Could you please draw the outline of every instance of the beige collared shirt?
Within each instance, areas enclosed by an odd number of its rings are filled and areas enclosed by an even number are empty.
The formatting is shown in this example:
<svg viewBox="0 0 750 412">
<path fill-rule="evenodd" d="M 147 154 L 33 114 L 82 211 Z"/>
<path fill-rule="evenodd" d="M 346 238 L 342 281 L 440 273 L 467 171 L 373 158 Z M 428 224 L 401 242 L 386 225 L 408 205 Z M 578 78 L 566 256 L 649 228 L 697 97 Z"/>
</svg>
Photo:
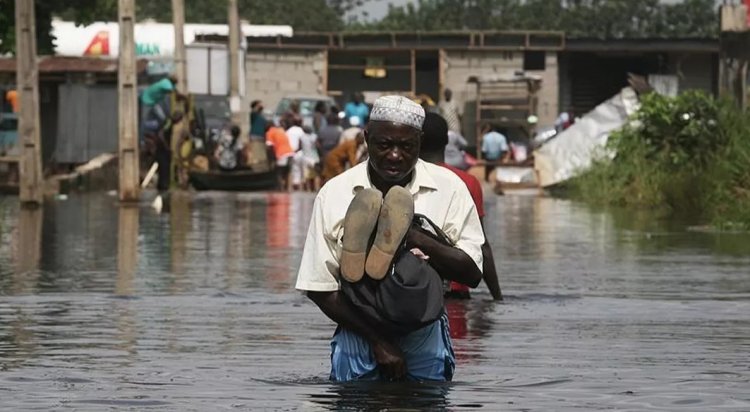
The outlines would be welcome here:
<svg viewBox="0 0 750 412">
<path fill-rule="evenodd" d="M 339 260 L 342 248 L 343 222 L 348 207 L 357 191 L 363 188 L 372 188 L 368 175 L 367 161 L 352 168 L 326 183 L 316 197 L 296 284 L 296 289 L 304 291 L 335 291 L 339 289 Z M 418 159 L 413 179 L 406 187 L 413 195 L 416 213 L 421 213 L 429 218 L 442 229 L 455 245 L 469 255 L 481 271 L 482 265 L 482 257 L 481 246 L 484 242 L 484 236 L 476 209 L 469 193 L 463 182 L 451 170 Z"/>
</svg>

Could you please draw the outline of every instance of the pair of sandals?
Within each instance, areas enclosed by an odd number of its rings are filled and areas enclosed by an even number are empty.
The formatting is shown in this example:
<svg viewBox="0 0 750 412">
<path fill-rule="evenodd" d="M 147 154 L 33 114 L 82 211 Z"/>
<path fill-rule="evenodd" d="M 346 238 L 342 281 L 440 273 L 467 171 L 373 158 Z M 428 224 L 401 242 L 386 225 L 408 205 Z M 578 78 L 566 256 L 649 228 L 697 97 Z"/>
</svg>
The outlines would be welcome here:
<svg viewBox="0 0 750 412">
<path fill-rule="evenodd" d="M 384 197 L 380 191 L 375 189 L 362 189 L 355 196 L 348 208 L 344 220 L 343 246 L 340 263 L 341 276 L 348 282 L 358 282 L 366 274 L 373 279 L 380 280 L 386 276 L 407 232 L 411 226 L 414 213 L 414 203 L 411 193 L 403 187 L 393 186 Z"/>
</svg>

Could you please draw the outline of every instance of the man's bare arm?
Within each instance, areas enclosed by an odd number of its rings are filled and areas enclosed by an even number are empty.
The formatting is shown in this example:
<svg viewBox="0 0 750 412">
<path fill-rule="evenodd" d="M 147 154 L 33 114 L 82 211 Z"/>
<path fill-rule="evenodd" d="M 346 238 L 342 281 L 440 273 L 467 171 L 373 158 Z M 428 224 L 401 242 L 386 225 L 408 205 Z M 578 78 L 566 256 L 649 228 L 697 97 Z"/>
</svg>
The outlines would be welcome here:
<svg viewBox="0 0 750 412">
<path fill-rule="evenodd" d="M 428 255 L 430 264 L 438 273 L 442 278 L 455 281 L 464 284 L 473 288 L 477 286 L 482 279 L 482 273 L 470 256 L 462 250 L 458 248 L 446 245 L 438 241 L 417 229 L 412 228 L 408 231 L 406 245 L 410 248 L 418 248 Z"/>
<path fill-rule="evenodd" d="M 485 238 L 485 242 L 481 248 L 483 256 L 483 279 L 487 285 L 490 292 L 494 300 L 502 301 L 503 299 L 500 287 L 493 254 L 486 233 L 483 217 L 480 217 L 480 222 Z"/>
<path fill-rule="evenodd" d="M 387 377 L 394 379 L 402 379 L 406 374 L 406 366 L 403 354 L 399 348 L 391 343 L 386 336 L 379 332 L 376 326 L 366 320 L 364 316 L 349 303 L 343 294 L 337 291 L 331 292 L 318 292 L 308 291 L 307 295 L 321 310 L 328 317 L 342 327 L 351 331 L 360 336 L 369 342 L 382 373 Z"/>
<path fill-rule="evenodd" d="M 495 265 L 493 253 L 487 240 L 482 246 L 483 262 L 483 270 L 482 276 L 494 300 L 503 300 Z"/>
</svg>

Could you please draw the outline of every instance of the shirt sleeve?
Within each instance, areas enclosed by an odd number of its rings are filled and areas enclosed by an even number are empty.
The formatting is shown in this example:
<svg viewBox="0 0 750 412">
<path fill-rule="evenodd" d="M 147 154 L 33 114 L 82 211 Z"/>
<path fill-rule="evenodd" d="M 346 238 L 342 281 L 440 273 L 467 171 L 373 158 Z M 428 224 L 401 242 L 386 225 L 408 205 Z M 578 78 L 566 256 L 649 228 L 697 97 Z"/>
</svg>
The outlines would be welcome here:
<svg viewBox="0 0 750 412">
<path fill-rule="evenodd" d="M 443 229 L 446 234 L 451 240 L 455 242 L 456 247 L 467 253 L 481 271 L 483 266 L 483 260 L 481 248 L 485 241 L 484 236 L 475 205 L 465 185 L 462 182 L 461 185 L 456 187 L 451 202 Z"/>
<path fill-rule="evenodd" d="M 174 86 L 172 82 L 168 79 L 163 79 L 160 83 L 160 89 L 167 92 L 170 92 L 174 90 Z"/>
<path fill-rule="evenodd" d="M 303 291 L 317 291 L 322 292 L 339 290 L 338 280 L 339 266 L 338 240 L 330 233 L 326 233 L 326 217 L 324 212 L 325 190 L 321 190 L 315 200 L 310 224 L 304 246 L 302 258 L 299 269 L 295 289 Z"/>
</svg>

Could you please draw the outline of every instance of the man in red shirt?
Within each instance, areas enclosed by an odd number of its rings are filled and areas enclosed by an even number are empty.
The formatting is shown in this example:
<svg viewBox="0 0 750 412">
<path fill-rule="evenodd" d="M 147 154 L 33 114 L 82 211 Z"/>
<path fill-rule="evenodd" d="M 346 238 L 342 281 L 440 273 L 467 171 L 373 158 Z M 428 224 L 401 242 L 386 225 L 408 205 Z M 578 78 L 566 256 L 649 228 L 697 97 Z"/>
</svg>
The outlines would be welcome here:
<svg viewBox="0 0 750 412">
<path fill-rule="evenodd" d="M 451 170 L 464 182 L 475 204 L 481 222 L 484 229 L 483 220 L 484 215 L 482 186 L 478 179 L 468 173 L 444 163 L 444 151 L 448 141 L 448 128 L 446 120 L 439 114 L 428 112 L 425 118 L 419 156 L 422 160 L 438 164 Z M 495 266 L 493 255 L 485 233 L 485 242 L 482 246 L 483 258 L 483 278 L 495 300 L 502 300 L 502 295 Z M 470 298 L 469 287 L 456 282 L 450 282 L 450 290 L 446 293 L 446 297 L 465 298 Z"/>
</svg>

